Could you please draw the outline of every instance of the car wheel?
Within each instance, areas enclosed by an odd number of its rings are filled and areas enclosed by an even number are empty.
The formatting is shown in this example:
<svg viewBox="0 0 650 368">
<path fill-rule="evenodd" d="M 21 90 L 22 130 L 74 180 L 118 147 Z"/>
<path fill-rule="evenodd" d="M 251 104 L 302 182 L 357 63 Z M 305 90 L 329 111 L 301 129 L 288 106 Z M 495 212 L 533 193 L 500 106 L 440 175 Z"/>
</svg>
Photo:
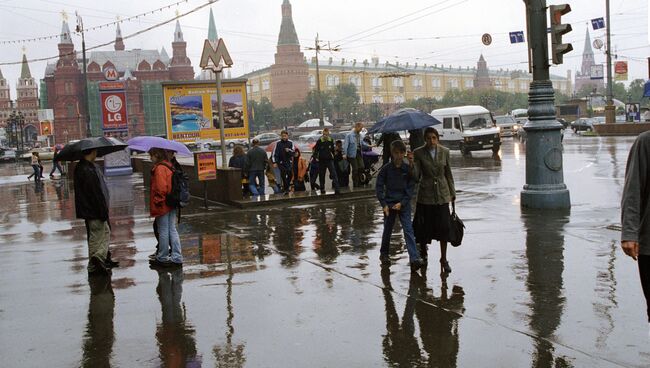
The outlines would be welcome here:
<svg viewBox="0 0 650 368">
<path fill-rule="evenodd" d="M 228 145 L 228 147 L 232 149 L 233 148 L 235 147 L 235 143 L 234 142 L 230 142 Z"/>
</svg>

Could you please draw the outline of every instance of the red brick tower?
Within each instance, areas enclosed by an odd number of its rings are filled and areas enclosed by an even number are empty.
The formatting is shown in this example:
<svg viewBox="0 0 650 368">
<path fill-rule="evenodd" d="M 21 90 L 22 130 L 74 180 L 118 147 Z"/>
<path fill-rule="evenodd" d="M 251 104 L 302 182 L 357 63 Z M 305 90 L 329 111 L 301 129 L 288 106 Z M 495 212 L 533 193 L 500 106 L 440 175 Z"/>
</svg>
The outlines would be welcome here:
<svg viewBox="0 0 650 368">
<path fill-rule="evenodd" d="M 300 46 L 294 24 L 292 18 L 292 8 L 289 0 L 284 0 L 282 7 L 282 20 L 275 58 L 275 64 L 271 66 L 271 97 L 274 107 L 290 107 L 293 103 L 303 101 L 309 91 L 308 66 L 304 59 L 304 55 L 300 50 Z"/>
<path fill-rule="evenodd" d="M 172 44 L 172 56 L 169 68 L 171 80 L 192 80 L 194 77 L 194 72 L 190 60 L 186 55 L 186 43 L 183 38 L 183 34 L 178 20 L 177 19 L 174 35 L 174 41 Z"/>
<path fill-rule="evenodd" d="M 24 123 L 24 133 L 25 141 L 35 141 L 39 132 L 39 126 L 37 113 L 38 107 L 38 88 L 34 78 L 32 77 L 27 60 L 26 55 L 23 54 L 21 71 L 21 75 L 19 79 L 16 88 L 17 99 L 16 100 L 16 110 L 22 112 L 25 120 Z"/>
<path fill-rule="evenodd" d="M 114 44 L 114 48 L 116 51 L 120 51 L 125 50 L 125 46 L 123 40 L 119 23 L 117 23 L 116 34 L 116 40 Z"/>
<path fill-rule="evenodd" d="M 492 87 L 492 84 L 490 79 L 489 72 L 486 61 L 481 53 L 478 63 L 477 61 L 477 69 L 476 76 L 474 82 L 474 88 L 481 89 L 488 89 Z"/>
<path fill-rule="evenodd" d="M 12 107 L 10 93 L 10 88 L 6 80 L 2 74 L 0 69 L 0 127 L 6 127 L 6 123 L 9 115 L 12 111 Z"/>
</svg>

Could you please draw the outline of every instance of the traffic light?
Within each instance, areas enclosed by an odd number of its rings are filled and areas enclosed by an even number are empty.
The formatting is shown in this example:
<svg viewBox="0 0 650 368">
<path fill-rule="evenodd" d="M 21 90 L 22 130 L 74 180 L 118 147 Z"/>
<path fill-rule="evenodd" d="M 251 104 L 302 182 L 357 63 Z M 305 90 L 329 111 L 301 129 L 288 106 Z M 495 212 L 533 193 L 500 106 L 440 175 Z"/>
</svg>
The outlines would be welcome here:
<svg viewBox="0 0 650 368">
<path fill-rule="evenodd" d="M 561 4 L 559 5 L 552 5 L 549 7 L 550 13 L 551 26 L 552 56 L 552 62 L 557 65 L 563 63 L 563 54 L 567 53 L 573 50 L 571 43 L 562 43 L 562 36 L 572 30 L 571 24 L 562 24 L 561 19 L 562 15 L 566 14 L 572 10 L 569 4 Z"/>
</svg>

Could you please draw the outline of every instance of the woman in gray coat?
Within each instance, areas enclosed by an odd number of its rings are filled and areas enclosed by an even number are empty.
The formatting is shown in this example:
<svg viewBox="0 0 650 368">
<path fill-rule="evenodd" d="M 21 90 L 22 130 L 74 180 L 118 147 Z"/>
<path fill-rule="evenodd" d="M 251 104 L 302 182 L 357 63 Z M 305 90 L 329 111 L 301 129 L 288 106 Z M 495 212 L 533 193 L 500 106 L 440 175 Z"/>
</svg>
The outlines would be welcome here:
<svg viewBox="0 0 650 368">
<path fill-rule="evenodd" d="M 416 149 L 409 157 L 413 164 L 415 179 L 419 180 L 416 209 L 413 224 L 416 240 L 419 245 L 421 258 L 427 263 L 427 246 L 433 240 L 438 240 L 440 244 L 441 256 L 440 260 L 442 272 L 450 274 L 451 270 L 446 256 L 447 244 L 450 228 L 451 217 L 448 204 L 455 201 L 455 187 L 450 165 L 449 150 L 439 144 L 439 134 L 435 128 L 430 127 L 425 129 L 424 135 L 425 145 Z"/>
</svg>

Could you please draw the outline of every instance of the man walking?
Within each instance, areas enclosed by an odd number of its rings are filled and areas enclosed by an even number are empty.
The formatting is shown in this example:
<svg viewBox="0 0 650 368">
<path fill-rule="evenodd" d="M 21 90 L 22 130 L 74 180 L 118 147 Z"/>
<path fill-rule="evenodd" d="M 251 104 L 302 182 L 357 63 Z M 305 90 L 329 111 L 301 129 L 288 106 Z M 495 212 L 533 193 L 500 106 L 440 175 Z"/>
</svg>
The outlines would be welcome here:
<svg viewBox="0 0 650 368">
<path fill-rule="evenodd" d="M 106 274 L 110 272 L 110 268 L 117 266 L 117 263 L 110 260 L 109 244 L 110 236 L 108 203 L 109 199 L 109 193 L 100 168 L 95 162 L 97 155 L 97 149 L 83 151 L 84 157 L 77 163 L 74 173 L 74 183 L 76 216 L 85 220 L 88 246 L 88 264 L 87 269 L 89 274 Z"/>
<path fill-rule="evenodd" d="M 278 167 L 281 175 L 282 187 L 284 194 L 288 194 L 290 189 L 291 173 L 295 148 L 293 142 L 288 139 L 288 132 L 284 129 L 281 133 L 281 139 L 276 144 L 273 154 L 274 167 Z"/>
<path fill-rule="evenodd" d="M 249 188 L 253 196 L 264 195 L 265 193 L 265 171 L 268 159 L 266 152 L 259 146 L 259 139 L 252 139 L 252 148 L 247 152 L 245 170 L 248 174 Z M 259 184 L 259 190 L 257 189 Z"/>
<path fill-rule="evenodd" d="M 650 131 L 646 131 L 638 136 L 630 151 L 627 163 L 624 188 L 621 205 L 622 215 L 621 223 L 622 227 L 621 244 L 624 252 L 638 262 L 641 283 L 646 301 L 647 316 L 650 324 L 650 190 L 649 174 L 650 170 Z"/>
<path fill-rule="evenodd" d="M 334 141 L 330 136 L 329 128 L 324 128 L 321 138 L 316 143 L 313 150 L 313 154 L 316 160 L 319 164 L 319 172 L 320 190 L 321 194 L 325 194 L 325 174 L 328 169 L 332 180 L 332 184 L 335 190 L 335 194 L 339 194 L 339 180 L 334 165 L 335 146 Z"/>
<path fill-rule="evenodd" d="M 362 146 L 367 144 L 363 140 L 364 137 L 361 133 L 363 127 L 363 123 L 357 122 L 354 127 L 354 128 L 345 138 L 343 144 L 343 158 L 349 161 L 352 168 L 353 187 L 360 187 L 361 183 L 360 176 L 364 168 L 363 160 L 361 152 Z"/>
</svg>

